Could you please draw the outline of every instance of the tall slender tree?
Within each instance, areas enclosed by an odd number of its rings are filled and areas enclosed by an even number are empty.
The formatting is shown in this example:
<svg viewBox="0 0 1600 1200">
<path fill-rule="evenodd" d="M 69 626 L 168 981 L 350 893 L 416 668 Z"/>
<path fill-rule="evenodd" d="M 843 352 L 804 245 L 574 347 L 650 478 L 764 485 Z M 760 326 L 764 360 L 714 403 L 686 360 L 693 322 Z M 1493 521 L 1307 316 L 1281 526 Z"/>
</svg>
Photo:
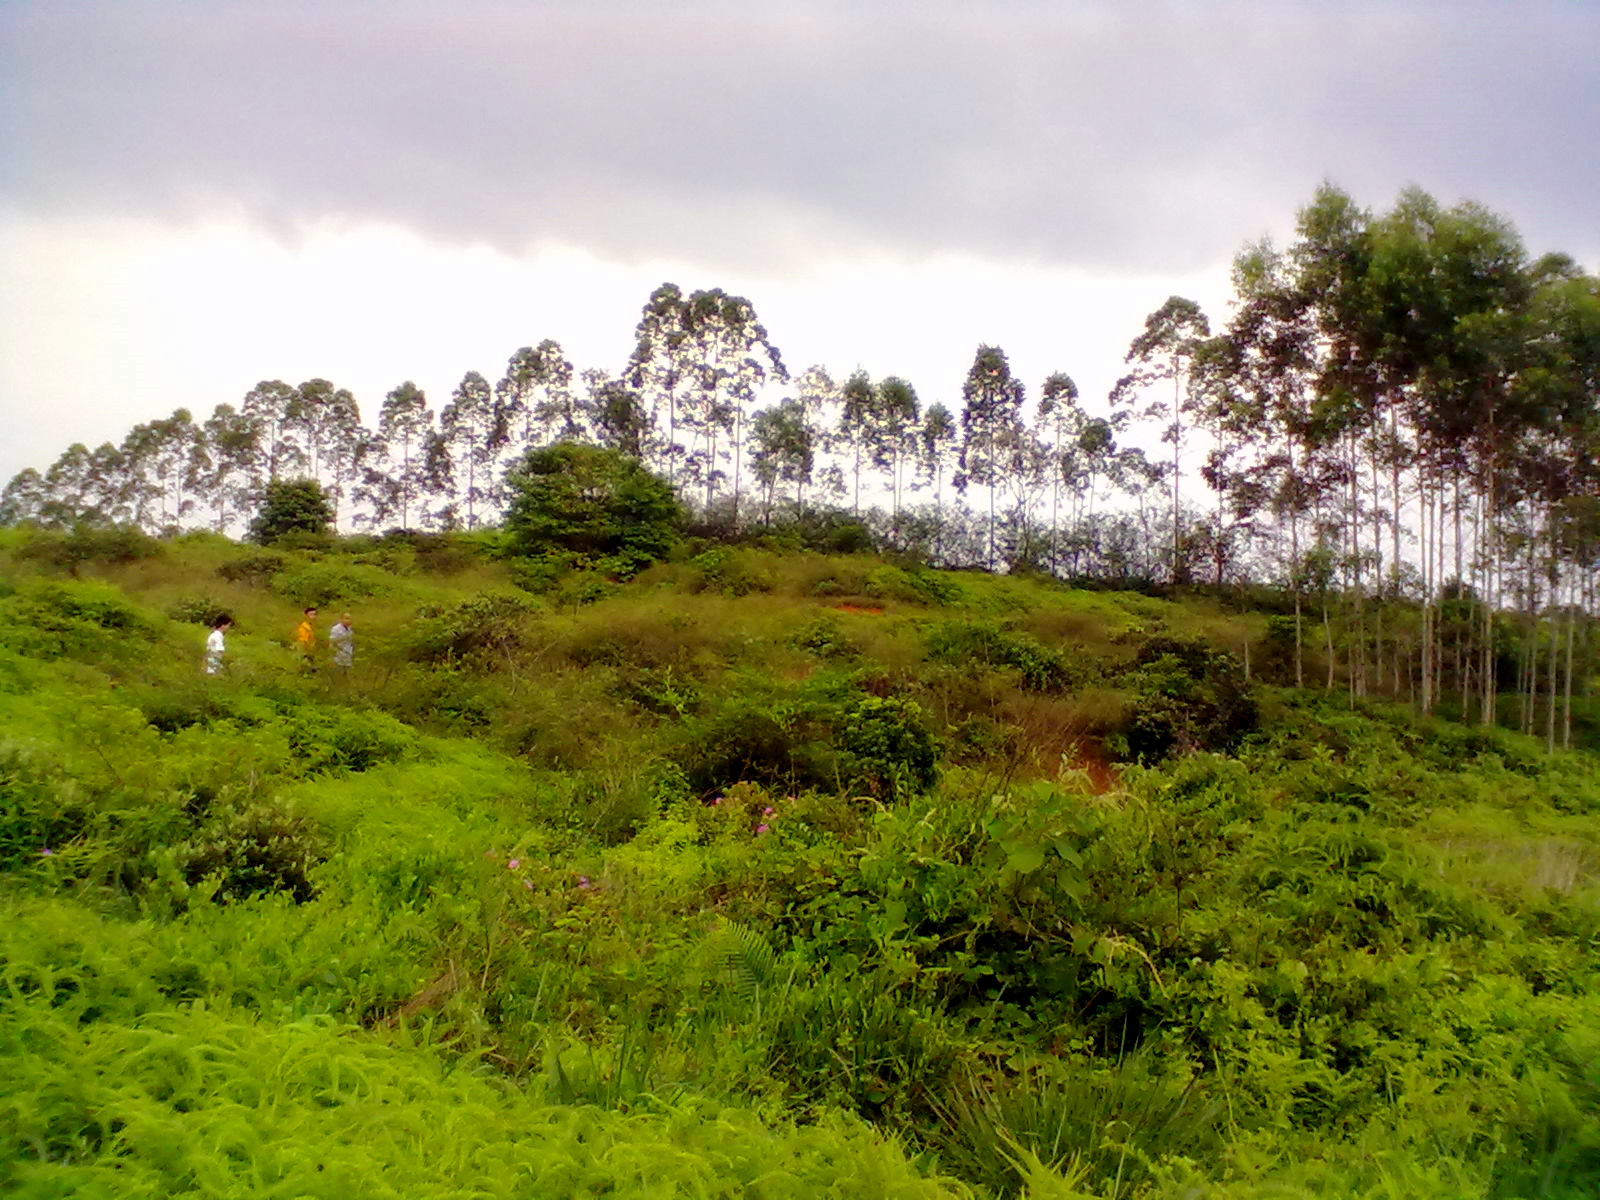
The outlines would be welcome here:
<svg viewBox="0 0 1600 1200">
<path fill-rule="evenodd" d="M 996 491 L 1015 469 L 1022 443 L 1022 413 L 1026 387 L 1013 376 L 1006 355 L 999 347 L 979 345 L 963 386 L 962 437 L 958 486 L 975 483 L 988 489 L 987 549 L 986 564 L 991 571 L 997 567 L 996 526 Z"/>
</svg>

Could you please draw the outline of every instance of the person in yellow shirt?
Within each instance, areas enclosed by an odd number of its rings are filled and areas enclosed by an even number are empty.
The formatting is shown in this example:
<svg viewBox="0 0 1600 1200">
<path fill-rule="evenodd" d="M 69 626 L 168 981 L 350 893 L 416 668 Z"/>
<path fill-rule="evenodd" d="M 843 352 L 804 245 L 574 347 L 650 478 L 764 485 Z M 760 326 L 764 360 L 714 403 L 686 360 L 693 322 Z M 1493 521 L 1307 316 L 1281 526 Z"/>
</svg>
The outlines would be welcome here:
<svg viewBox="0 0 1600 1200">
<path fill-rule="evenodd" d="M 294 644 L 302 658 L 302 665 L 307 668 L 314 667 L 317 647 L 317 639 L 314 623 L 317 616 L 317 608 L 308 606 L 303 612 L 303 619 L 296 629 L 294 637 Z"/>
</svg>

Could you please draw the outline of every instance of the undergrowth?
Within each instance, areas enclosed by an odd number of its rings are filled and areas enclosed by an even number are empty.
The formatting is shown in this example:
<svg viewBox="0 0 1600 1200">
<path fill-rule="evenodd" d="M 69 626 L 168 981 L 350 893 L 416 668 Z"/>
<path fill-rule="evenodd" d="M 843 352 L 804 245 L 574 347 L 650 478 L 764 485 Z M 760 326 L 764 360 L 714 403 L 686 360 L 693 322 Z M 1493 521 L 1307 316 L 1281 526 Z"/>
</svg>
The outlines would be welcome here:
<svg viewBox="0 0 1600 1200">
<path fill-rule="evenodd" d="M 560 576 L 534 595 L 474 544 L 376 539 L 252 553 L 211 537 L 129 546 L 10 539 L 0 604 L 0 1193 L 28 1196 L 1002 1196 L 1246 1200 L 1274 1197 L 1584 1197 L 1600 1185 L 1600 774 L 1594 757 L 1347 698 L 1262 688 L 1227 647 L 1248 632 L 1209 607 L 838 557 L 704 547 L 579 602 Z M 287 643 L 303 599 L 356 608 L 355 668 L 301 662 Z M 202 676 L 198 619 L 220 606 L 236 618 L 224 673 Z"/>
</svg>

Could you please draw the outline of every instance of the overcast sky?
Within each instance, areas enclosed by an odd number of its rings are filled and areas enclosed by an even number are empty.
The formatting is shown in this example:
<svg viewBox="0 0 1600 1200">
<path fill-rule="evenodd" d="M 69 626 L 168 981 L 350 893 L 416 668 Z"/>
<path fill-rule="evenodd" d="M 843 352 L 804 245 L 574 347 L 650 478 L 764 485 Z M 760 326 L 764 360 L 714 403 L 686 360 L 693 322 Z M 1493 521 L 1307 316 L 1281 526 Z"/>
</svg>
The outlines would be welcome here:
<svg viewBox="0 0 1600 1200">
<path fill-rule="evenodd" d="M 646 295 L 663 280 L 748 295 L 790 365 L 908 376 L 925 401 L 954 401 L 978 343 L 1001 344 L 1034 393 L 1045 374 L 1064 369 L 1099 406 L 1146 314 L 1176 291 L 1227 317 L 1228 261 L 1247 239 L 1291 235 L 1295 212 L 1327 178 L 1379 209 L 1411 182 L 1450 202 L 1470 197 L 1510 217 L 1534 252 L 1565 250 L 1593 271 L 1599 262 L 1600 3 L 1590 0 L 1501 2 L 1011 3 L 599 0 L 565 3 L 158 0 L 0 0 L 0 482 L 26 465 L 43 469 L 70 441 L 119 441 L 130 425 L 188 406 L 198 419 L 265 379 L 326 377 L 352 389 L 370 417 L 390 388 L 411 377 L 441 406 L 467 369 L 498 379 L 514 349 L 551 336 L 583 367 L 619 368 Z"/>
</svg>

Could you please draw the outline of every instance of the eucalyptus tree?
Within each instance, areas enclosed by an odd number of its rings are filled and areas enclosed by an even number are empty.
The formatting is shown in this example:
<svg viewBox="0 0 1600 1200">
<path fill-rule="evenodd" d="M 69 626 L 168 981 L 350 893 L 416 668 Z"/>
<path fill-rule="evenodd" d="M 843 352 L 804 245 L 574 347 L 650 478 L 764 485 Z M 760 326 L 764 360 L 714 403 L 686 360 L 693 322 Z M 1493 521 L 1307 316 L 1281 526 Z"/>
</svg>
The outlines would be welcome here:
<svg viewBox="0 0 1600 1200">
<path fill-rule="evenodd" d="M 832 445 L 843 450 L 850 465 L 853 515 L 859 519 L 862 467 L 870 461 L 873 432 L 876 426 L 875 411 L 879 397 L 866 370 L 856 369 L 839 389 L 839 410 L 837 422 L 830 439 Z"/>
<path fill-rule="evenodd" d="M 1314 419 L 1318 342 L 1313 310 L 1292 276 L 1292 264 L 1267 240 L 1246 246 L 1234 260 L 1235 312 L 1221 340 L 1215 363 L 1237 400 L 1226 408 L 1226 418 L 1236 442 L 1254 450 L 1254 461 L 1234 473 L 1233 487 L 1247 487 L 1259 505 L 1288 526 L 1289 538 L 1286 578 L 1293 598 L 1295 629 L 1293 662 L 1297 686 L 1304 682 L 1302 527 L 1329 478 L 1318 467 L 1319 438 Z M 1217 479 L 1221 461 L 1213 466 L 1212 479 Z M 1219 494 L 1228 485 L 1219 479 Z"/>
<path fill-rule="evenodd" d="M 1067 483 L 1075 499 L 1081 472 L 1077 441 L 1087 416 L 1078 405 L 1079 391 L 1072 377 L 1057 371 L 1049 376 L 1041 387 L 1037 409 L 1037 420 L 1044 433 L 1050 459 L 1051 504 L 1049 556 L 1051 573 L 1059 572 L 1058 541 L 1062 484 Z"/>
<path fill-rule="evenodd" d="M 510 431 L 517 431 L 516 441 L 522 451 L 552 442 L 581 440 L 586 434 L 583 407 L 573 391 L 574 368 L 557 341 L 545 339 L 536 347 L 522 347 L 511 356 L 505 376 L 496 385 L 495 393 L 500 409 L 500 419 Z"/>
<path fill-rule="evenodd" d="M 451 440 L 442 429 L 435 429 L 425 437 L 422 449 L 422 499 L 436 501 L 434 505 L 425 508 L 424 518 L 434 529 L 453 530 L 460 526 L 456 458 Z"/>
<path fill-rule="evenodd" d="M 1111 395 L 1112 406 L 1129 410 L 1139 419 L 1162 421 L 1161 441 L 1171 445 L 1170 473 L 1172 526 L 1172 578 L 1177 582 L 1181 569 L 1182 522 L 1180 500 L 1182 457 L 1188 426 L 1185 419 L 1197 409 L 1197 399 L 1187 394 L 1192 364 L 1203 342 L 1210 337 L 1209 322 L 1195 301 L 1174 295 L 1146 319 L 1145 328 L 1132 342 L 1124 360 L 1135 368 L 1116 383 Z M 1170 382 L 1172 391 L 1170 403 L 1146 398 L 1150 388 Z"/>
<path fill-rule="evenodd" d="M 258 460 L 254 469 L 255 478 L 251 491 L 255 492 L 266 482 L 298 475 L 307 469 L 309 459 L 304 449 L 296 439 L 295 426 L 299 399 L 296 390 L 282 381 L 272 380 L 259 382 L 242 400 L 242 412 L 258 431 Z"/>
<path fill-rule="evenodd" d="M 35 469 L 30 467 L 21 471 L 9 481 L 0 497 L 0 525 L 41 524 L 48 503 L 49 491 L 44 477 Z"/>
<path fill-rule="evenodd" d="M 770 523 L 776 488 L 781 481 L 795 487 L 794 504 L 796 513 L 803 511 L 805 486 L 812 480 L 817 442 L 817 431 L 810 421 L 803 400 L 791 397 L 755 414 L 751 422 L 751 435 L 755 447 L 751 455 L 752 470 L 764 491 L 764 523 Z"/>
<path fill-rule="evenodd" d="M 426 449 L 434 428 L 434 416 L 423 390 L 408 379 L 388 393 L 379 412 L 372 459 L 367 466 L 365 495 L 372 508 L 372 520 L 381 526 L 398 516 L 400 529 L 410 530 L 412 513 L 428 490 L 425 478 Z"/>
<path fill-rule="evenodd" d="M 962 433 L 959 486 L 975 483 L 988 489 L 987 566 L 992 571 L 996 565 L 996 495 L 1000 485 L 1017 475 L 1023 434 L 1022 415 L 1026 387 L 1013 376 L 1006 355 L 998 346 L 979 345 L 963 386 Z"/>
<path fill-rule="evenodd" d="M 879 382 L 870 415 L 869 441 L 874 465 L 889 472 L 891 500 L 891 540 L 898 545 L 904 464 L 913 455 L 920 413 L 920 403 L 912 385 L 901 377 L 889 376 Z"/>
<path fill-rule="evenodd" d="M 254 503 L 253 474 L 260 456 L 262 428 L 250 416 L 228 404 L 218 404 L 201 428 L 205 457 L 199 480 L 199 490 L 211 506 L 214 526 L 218 533 L 226 533 L 236 512 Z"/>
<path fill-rule="evenodd" d="M 648 298 L 635 331 L 635 345 L 622 376 L 623 381 L 642 396 L 652 415 L 652 424 L 660 439 L 652 448 L 652 456 L 659 461 L 670 483 L 674 483 L 684 450 L 678 435 L 678 407 L 685 363 L 683 346 L 688 334 L 687 323 L 688 305 L 680 289 L 673 283 L 662 283 Z"/>
<path fill-rule="evenodd" d="M 731 457 L 733 493 L 732 516 L 736 525 L 741 491 L 744 432 L 748 409 L 758 391 L 768 382 L 785 382 L 788 376 L 780 355 L 747 298 L 730 295 L 719 288 L 693 292 L 683 312 L 684 336 L 677 345 L 687 405 L 686 422 L 695 432 L 696 446 L 687 460 L 705 485 L 705 507 L 710 510 L 722 472 L 718 462 L 724 457 Z"/>
<path fill-rule="evenodd" d="M 942 532 L 944 520 L 943 491 L 945 475 L 952 461 L 957 443 L 957 425 L 954 417 L 946 405 L 935 401 L 925 410 L 917 438 L 918 464 L 923 480 L 934 487 L 935 511 L 935 529 L 934 556 L 937 561 L 942 551 Z"/>
<path fill-rule="evenodd" d="M 639 460 L 644 460 L 652 429 L 651 415 L 638 391 L 621 380 L 613 379 L 603 370 L 591 369 L 584 372 L 587 424 L 594 432 L 595 441 L 603 447 L 613 449 Z"/>
<path fill-rule="evenodd" d="M 118 499 L 108 517 L 114 520 L 124 515 L 143 530 L 159 529 L 161 524 L 158 514 L 163 493 L 159 467 L 155 464 L 160 452 L 161 433 L 154 422 L 141 422 L 128 430 L 118 448 L 116 476 Z"/>
<path fill-rule="evenodd" d="M 360 425 L 359 411 L 352 393 L 323 378 L 314 378 L 300 385 L 288 407 L 288 419 L 294 427 L 305 456 L 305 468 L 310 478 L 322 483 L 325 470 L 334 471 L 338 460 L 349 453 L 348 443 Z"/>
<path fill-rule="evenodd" d="M 506 432 L 493 398 L 491 387 L 481 373 L 468 371 L 439 417 L 439 433 L 454 466 L 454 483 L 460 490 L 457 500 L 465 513 L 465 525 L 469 530 L 477 528 L 479 507 L 494 505 L 493 465 L 499 450 L 505 443 Z M 440 471 L 435 477 L 442 481 L 446 475 Z"/>
<path fill-rule="evenodd" d="M 82 521 L 116 520 L 119 515 L 114 497 L 123 472 L 116 479 L 97 467 L 95 456 L 81 443 L 72 443 L 52 464 L 43 475 L 43 496 L 39 514 L 40 523 L 48 526 L 67 527 Z"/>
</svg>

